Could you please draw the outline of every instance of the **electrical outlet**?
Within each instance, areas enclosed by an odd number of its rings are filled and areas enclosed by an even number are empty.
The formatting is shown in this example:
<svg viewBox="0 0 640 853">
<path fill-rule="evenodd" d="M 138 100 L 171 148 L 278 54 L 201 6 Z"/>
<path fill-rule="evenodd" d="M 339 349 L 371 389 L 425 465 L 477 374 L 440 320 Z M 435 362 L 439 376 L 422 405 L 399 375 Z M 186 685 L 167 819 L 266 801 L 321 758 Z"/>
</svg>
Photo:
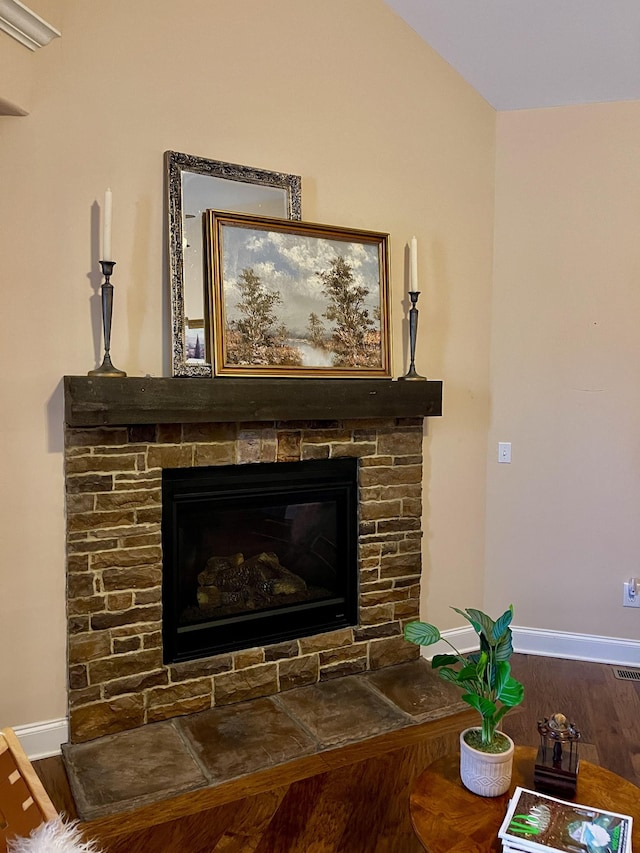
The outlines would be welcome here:
<svg viewBox="0 0 640 853">
<path fill-rule="evenodd" d="M 623 606 L 640 608 L 640 585 L 637 580 L 634 578 L 629 581 L 624 583 L 623 602 Z M 635 589 L 635 595 L 633 592 Z"/>
</svg>

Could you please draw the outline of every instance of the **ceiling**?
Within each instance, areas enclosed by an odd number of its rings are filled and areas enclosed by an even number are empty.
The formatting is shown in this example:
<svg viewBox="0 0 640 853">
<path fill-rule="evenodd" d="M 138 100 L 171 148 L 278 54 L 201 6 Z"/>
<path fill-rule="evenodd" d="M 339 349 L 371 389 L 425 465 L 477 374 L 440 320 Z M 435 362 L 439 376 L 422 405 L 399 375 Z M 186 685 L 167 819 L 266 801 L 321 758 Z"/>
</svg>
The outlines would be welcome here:
<svg viewBox="0 0 640 853">
<path fill-rule="evenodd" d="M 597 102 L 640 99 L 640 0 L 386 0 L 387 5 L 396 11 L 413 29 L 497 110 L 512 110 Z"/>
</svg>

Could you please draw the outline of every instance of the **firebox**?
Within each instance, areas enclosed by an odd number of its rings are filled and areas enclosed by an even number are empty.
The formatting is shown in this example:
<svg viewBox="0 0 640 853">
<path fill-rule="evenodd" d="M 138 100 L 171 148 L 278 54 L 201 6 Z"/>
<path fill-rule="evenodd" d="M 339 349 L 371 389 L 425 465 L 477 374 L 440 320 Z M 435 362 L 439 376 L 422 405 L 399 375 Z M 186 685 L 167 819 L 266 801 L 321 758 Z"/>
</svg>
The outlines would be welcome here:
<svg viewBox="0 0 640 853">
<path fill-rule="evenodd" d="M 163 469 L 162 492 L 163 600 L 163 646 L 165 663 L 177 662 L 255 646 L 275 643 L 358 624 L 358 563 L 357 544 L 358 522 L 358 460 L 352 457 L 309 461 L 170 469 Z"/>
</svg>

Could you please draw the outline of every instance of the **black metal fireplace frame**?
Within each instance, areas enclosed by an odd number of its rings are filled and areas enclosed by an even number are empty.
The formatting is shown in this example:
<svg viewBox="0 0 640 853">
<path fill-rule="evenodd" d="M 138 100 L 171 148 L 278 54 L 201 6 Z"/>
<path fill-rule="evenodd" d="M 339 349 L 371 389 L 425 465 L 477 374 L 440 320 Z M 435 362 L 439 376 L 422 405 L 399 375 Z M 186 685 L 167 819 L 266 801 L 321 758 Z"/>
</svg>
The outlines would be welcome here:
<svg viewBox="0 0 640 853">
<path fill-rule="evenodd" d="M 166 664 L 196 659 L 256 646 L 265 646 L 358 624 L 358 458 L 342 457 L 335 459 L 171 469 L 163 469 L 162 498 L 163 596 L 163 659 Z M 178 573 L 174 569 L 178 561 L 176 513 L 184 502 L 202 500 L 248 500 L 262 490 L 268 482 L 270 500 L 298 502 L 329 500 L 336 502 L 339 552 L 345 565 L 340 573 L 335 597 L 328 600 L 310 602 L 193 625 L 180 625 L 180 598 Z"/>
</svg>

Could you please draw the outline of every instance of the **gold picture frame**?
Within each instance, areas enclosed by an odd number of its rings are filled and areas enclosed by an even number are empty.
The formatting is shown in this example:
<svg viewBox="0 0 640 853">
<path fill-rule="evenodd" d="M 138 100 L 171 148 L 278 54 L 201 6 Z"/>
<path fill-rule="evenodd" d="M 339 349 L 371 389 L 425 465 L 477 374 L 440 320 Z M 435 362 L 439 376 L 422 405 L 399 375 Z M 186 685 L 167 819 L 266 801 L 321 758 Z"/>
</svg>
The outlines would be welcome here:
<svg viewBox="0 0 640 853">
<path fill-rule="evenodd" d="M 207 332 L 215 376 L 230 376 L 391 378 L 388 233 L 358 230 L 314 223 L 208 210 L 205 215 L 208 271 Z"/>
</svg>

